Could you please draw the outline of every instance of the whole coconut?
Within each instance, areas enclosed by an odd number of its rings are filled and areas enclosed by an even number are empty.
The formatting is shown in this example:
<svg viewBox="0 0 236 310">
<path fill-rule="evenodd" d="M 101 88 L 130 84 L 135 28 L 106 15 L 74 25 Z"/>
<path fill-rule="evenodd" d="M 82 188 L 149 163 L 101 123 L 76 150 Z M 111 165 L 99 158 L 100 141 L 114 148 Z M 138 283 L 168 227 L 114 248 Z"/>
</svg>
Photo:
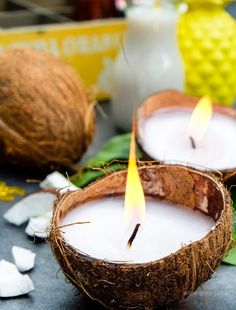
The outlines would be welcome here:
<svg viewBox="0 0 236 310">
<path fill-rule="evenodd" d="M 54 169 L 60 167 L 70 165 L 81 157 L 91 140 L 94 132 L 94 100 L 86 91 L 79 77 L 71 67 L 59 59 L 45 53 L 23 48 L 10 48 L 0 55 L 0 159 L 6 162 L 13 163 L 21 166 L 35 169 L 46 168 Z"/>
</svg>

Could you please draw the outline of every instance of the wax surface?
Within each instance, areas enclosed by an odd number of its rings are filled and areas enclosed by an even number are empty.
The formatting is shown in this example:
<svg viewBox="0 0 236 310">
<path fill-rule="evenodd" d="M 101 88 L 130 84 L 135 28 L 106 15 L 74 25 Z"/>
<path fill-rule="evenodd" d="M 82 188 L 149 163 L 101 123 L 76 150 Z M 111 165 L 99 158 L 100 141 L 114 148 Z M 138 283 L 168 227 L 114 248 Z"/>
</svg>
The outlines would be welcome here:
<svg viewBox="0 0 236 310">
<path fill-rule="evenodd" d="M 191 145 L 190 140 L 187 134 L 187 130 L 192 111 L 179 111 L 155 113 L 141 123 L 141 143 L 146 153 L 150 155 L 153 159 L 169 161 L 179 161 L 217 170 L 229 169 L 236 166 L 236 120 L 230 117 L 225 116 L 221 114 L 214 113 L 204 138 L 200 142 L 196 144 L 196 149 L 193 149 Z"/>
<path fill-rule="evenodd" d="M 192 211 L 187 208 L 174 205 L 151 199 L 147 199 L 147 210 L 145 223 L 138 232 L 131 248 L 127 248 L 127 242 L 132 232 L 125 232 L 124 225 L 124 210 L 123 206 L 124 202 L 123 198 L 105 198 L 100 200 L 87 203 L 73 210 L 63 218 L 62 225 L 70 224 L 79 221 L 91 221 L 87 224 L 69 226 L 62 228 L 64 236 L 68 243 L 83 252 L 95 258 L 105 259 L 119 262 L 124 261 L 131 263 L 141 263 L 153 261 L 159 259 L 179 250 L 184 244 L 188 244 L 202 238 L 211 230 L 215 223 L 211 218 L 197 211 Z"/>
</svg>

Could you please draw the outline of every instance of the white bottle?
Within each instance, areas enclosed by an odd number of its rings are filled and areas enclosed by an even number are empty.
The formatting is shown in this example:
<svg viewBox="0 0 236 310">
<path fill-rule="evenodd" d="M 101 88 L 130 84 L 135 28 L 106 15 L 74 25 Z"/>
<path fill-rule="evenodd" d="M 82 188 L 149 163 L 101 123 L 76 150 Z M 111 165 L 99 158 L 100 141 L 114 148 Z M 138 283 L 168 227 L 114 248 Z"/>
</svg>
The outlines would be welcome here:
<svg viewBox="0 0 236 310">
<path fill-rule="evenodd" d="M 144 5 L 139 5 L 131 7 L 128 11 L 128 27 L 124 45 L 114 65 L 112 96 L 112 113 L 114 124 L 119 128 L 126 130 L 130 130 L 133 115 L 142 101 L 155 92 L 161 90 L 172 88 L 183 91 L 184 87 L 184 69 L 177 41 L 177 26 L 178 14 L 172 0 L 164 0 L 159 8 L 155 8 L 149 1 Z"/>
</svg>

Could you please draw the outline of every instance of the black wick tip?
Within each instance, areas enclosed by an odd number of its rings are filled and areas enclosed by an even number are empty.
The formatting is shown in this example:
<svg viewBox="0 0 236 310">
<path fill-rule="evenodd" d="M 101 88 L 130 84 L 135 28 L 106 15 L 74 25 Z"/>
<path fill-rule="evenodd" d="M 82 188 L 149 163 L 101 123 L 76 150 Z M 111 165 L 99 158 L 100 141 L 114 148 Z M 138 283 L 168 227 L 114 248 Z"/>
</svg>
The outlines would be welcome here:
<svg viewBox="0 0 236 310">
<path fill-rule="evenodd" d="M 138 225 L 137 223 L 132 234 L 129 240 L 128 241 L 127 246 L 130 248 L 131 247 L 134 240 L 141 225 L 139 222 Z"/>
<path fill-rule="evenodd" d="M 189 137 L 191 144 L 192 148 L 195 149 L 196 149 L 196 145 L 195 141 L 192 136 Z"/>
</svg>

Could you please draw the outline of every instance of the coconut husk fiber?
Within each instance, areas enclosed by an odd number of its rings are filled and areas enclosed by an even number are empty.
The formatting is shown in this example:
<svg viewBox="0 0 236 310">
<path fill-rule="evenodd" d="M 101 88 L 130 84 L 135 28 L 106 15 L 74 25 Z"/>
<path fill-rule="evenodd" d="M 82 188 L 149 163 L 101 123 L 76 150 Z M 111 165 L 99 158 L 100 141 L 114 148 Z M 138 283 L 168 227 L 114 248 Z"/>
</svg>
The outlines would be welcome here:
<svg viewBox="0 0 236 310">
<path fill-rule="evenodd" d="M 199 100 L 199 98 L 184 94 L 175 90 L 167 90 L 158 92 L 152 95 L 145 100 L 140 107 L 137 112 L 135 121 L 136 133 L 137 142 L 145 160 L 156 161 L 159 160 L 151 157 L 144 149 L 142 145 L 141 122 L 156 112 L 161 111 L 164 109 L 171 109 L 175 110 L 184 109 L 194 109 Z M 210 171 L 215 174 L 222 177 L 222 180 L 228 185 L 235 184 L 236 180 L 236 159 L 234 167 L 229 167 L 224 170 L 218 170 L 216 171 L 199 166 L 196 168 L 203 171 Z M 214 102 L 213 107 L 213 111 L 230 117 L 236 120 L 236 110 L 222 106 Z M 174 162 L 176 164 L 182 164 L 190 167 L 195 165 L 190 163 Z M 166 164 L 172 164 L 162 159 L 160 159 L 159 163 Z"/>
<path fill-rule="evenodd" d="M 159 306 L 165 306 L 183 299 L 193 292 L 202 284 L 209 279 L 229 249 L 231 243 L 232 213 L 231 200 L 229 194 L 222 184 L 214 175 L 208 174 L 185 167 L 158 165 L 138 168 L 144 190 L 146 196 L 186 206 L 193 210 L 199 210 L 214 219 L 216 225 L 205 237 L 200 240 L 183 247 L 178 251 L 161 259 L 148 263 L 139 264 L 117 263 L 94 258 L 84 254 L 67 243 L 60 228 L 62 218 L 71 210 L 88 201 L 110 196 L 124 195 L 127 173 L 126 171 L 116 172 L 94 183 L 86 188 L 65 195 L 56 202 L 53 218 L 48 239 L 53 252 L 63 271 L 71 283 L 82 292 L 105 307 L 111 309 L 152 309 Z"/>
<path fill-rule="evenodd" d="M 93 108 L 94 106 L 94 99 L 92 95 L 88 93 L 77 73 L 67 64 L 61 60 L 46 53 L 40 52 L 25 48 L 11 48 L 0 54 L 0 160 L 15 165 L 39 170 L 45 167 L 52 170 L 65 166 L 69 166 L 80 158 L 91 141 L 94 133 L 95 116 Z"/>
</svg>

